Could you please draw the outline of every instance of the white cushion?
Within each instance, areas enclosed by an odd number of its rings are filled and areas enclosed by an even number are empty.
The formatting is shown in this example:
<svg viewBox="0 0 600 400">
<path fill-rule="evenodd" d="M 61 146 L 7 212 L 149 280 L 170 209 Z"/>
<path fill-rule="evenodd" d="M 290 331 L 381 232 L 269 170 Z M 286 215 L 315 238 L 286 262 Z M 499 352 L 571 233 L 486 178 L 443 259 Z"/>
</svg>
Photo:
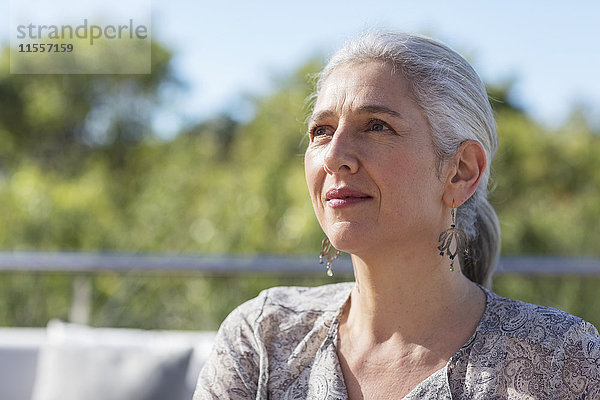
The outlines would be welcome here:
<svg viewBox="0 0 600 400">
<path fill-rule="evenodd" d="M 13 327 L 7 328 L 0 328 L 0 399 L 21 400 L 31 400 L 32 393 L 35 377 L 39 349 L 43 346 L 46 341 L 46 328 L 19 328 Z"/>
<path fill-rule="evenodd" d="M 47 327 L 47 343 L 42 349 L 39 359 L 32 400 L 165 400 L 189 399 L 189 367 L 194 344 L 192 337 L 182 340 L 182 335 L 176 335 L 167 331 L 147 331 L 130 329 L 94 328 L 52 320 Z"/>
</svg>

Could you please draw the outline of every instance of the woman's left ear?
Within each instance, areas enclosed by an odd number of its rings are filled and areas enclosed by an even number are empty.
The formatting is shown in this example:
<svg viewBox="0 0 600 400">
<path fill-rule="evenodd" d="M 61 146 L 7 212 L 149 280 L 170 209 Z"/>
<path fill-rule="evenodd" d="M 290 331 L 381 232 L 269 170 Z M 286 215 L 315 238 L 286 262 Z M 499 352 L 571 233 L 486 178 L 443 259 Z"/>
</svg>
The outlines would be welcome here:
<svg viewBox="0 0 600 400">
<path fill-rule="evenodd" d="M 456 154 L 451 161 L 446 180 L 446 186 L 443 197 L 443 200 L 448 207 L 452 206 L 453 200 L 455 207 L 458 207 L 471 197 L 476 190 L 482 175 L 486 167 L 486 157 L 485 152 L 482 146 L 479 142 L 472 140 L 467 140 L 461 144 Z"/>
</svg>

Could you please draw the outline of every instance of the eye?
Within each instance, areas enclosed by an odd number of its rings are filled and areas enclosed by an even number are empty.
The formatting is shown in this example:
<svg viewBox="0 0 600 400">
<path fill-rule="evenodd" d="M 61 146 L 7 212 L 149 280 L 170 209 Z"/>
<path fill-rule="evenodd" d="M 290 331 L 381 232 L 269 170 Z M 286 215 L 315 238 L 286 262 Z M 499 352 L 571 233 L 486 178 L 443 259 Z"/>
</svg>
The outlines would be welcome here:
<svg viewBox="0 0 600 400">
<path fill-rule="evenodd" d="M 333 135 L 334 131 L 331 127 L 327 126 L 316 126 L 310 130 L 310 134 L 311 138 L 313 138 L 321 136 L 329 136 Z"/>
<path fill-rule="evenodd" d="M 378 120 L 370 120 L 368 124 L 368 130 L 373 131 L 392 131 L 392 130 L 389 126 L 389 125 L 382 121 Z"/>
</svg>

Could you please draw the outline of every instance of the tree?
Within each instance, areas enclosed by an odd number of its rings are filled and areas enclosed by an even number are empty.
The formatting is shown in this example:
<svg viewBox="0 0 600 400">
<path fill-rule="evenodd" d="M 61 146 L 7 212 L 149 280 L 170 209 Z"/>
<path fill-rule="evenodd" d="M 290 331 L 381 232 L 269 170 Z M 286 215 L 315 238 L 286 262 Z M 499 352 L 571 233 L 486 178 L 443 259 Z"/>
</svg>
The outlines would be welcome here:
<svg viewBox="0 0 600 400">
<path fill-rule="evenodd" d="M 167 142 L 154 139 L 146 116 L 159 105 L 159 88 L 175 79 L 169 75 L 168 50 L 153 50 L 156 76 L 103 76 L 75 77 L 59 76 L 0 76 L 0 158 L 3 168 L 0 178 L 0 246 L 5 249 L 52 249 L 206 253 L 245 253 L 317 254 L 323 234 L 315 218 L 304 180 L 303 157 L 305 146 L 306 99 L 312 89 L 306 75 L 320 70 L 320 63 L 312 60 L 278 82 L 276 91 L 253 99 L 255 114 L 250 122 L 240 122 L 227 115 L 217 115 L 184 131 Z M 490 87 L 495 101 L 500 145 L 492 173 L 492 202 L 498 212 L 503 233 L 503 254 L 599 255 L 600 236 L 598 192 L 600 185 L 600 137 L 577 112 L 566 125 L 552 131 L 535 121 L 509 99 L 510 87 Z M 95 277 L 92 324 L 170 328 L 214 329 L 229 310 L 265 287 L 280 284 L 319 284 L 328 282 L 324 276 L 292 278 L 270 277 L 152 277 L 104 275 Z M 43 325 L 52 316 L 67 316 L 68 282 L 65 277 L 7 274 L 0 276 L 0 323 L 12 325 Z M 597 296 L 599 279 L 532 279 L 521 277 L 502 277 L 495 282 L 500 293 L 564 308 L 599 323 Z M 140 110 L 127 103 L 140 100 Z M 25 306 L 38 307 L 30 314 Z M 96 122 L 104 127 L 94 131 Z M 554 300 L 547 293 L 559 294 Z"/>
<path fill-rule="evenodd" d="M 152 134 L 151 124 L 152 114 L 161 104 L 160 89 L 165 85 L 176 84 L 170 65 L 171 53 L 159 44 L 153 41 L 151 52 L 152 75 L 8 75 L 9 49 L 4 47 L 0 61 L 0 130 L 0 139 L 3 144 L 0 149 L 0 163 L 5 169 L 15 167 L 24 156 L 34 160 L 45 168 L 59 169 L 63 173 L 75 173 L 87 157 L 100 152 L 116 166 L 123 165 L 128 148 Z M 112 54 L 106 54 L 102 57 L 111 58 Z"/>
</svg>

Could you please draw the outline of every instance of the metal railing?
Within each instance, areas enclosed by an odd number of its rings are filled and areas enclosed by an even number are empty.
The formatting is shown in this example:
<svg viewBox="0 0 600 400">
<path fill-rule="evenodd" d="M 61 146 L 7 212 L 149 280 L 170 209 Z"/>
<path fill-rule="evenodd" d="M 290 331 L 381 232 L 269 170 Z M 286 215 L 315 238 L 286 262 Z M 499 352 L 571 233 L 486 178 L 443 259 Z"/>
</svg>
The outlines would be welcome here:
<svg viewBox="0 0 600 400">
<path fill-rule="evenodd" d="M 114 272 L 126 274 L 137 273 L 174 273 L 179 274 L 200 273 L 218 275 L 227 275 L 244 273 L 285 274 L 310 274 L 323 273 L 323 266 L 319 265 L 317 257 L 301 256 L 252 255 L 226 256 L 177 254 L 62 252 L 61 252 L 0 251 L 0 271 L 13 272 L 61 272 L 74 274 L 73 293 L 69 317 L 70 321 L 85 324 L 89 321 L 92 297 L 92 274 L 106 272 Z M 501 258 L 496 274 L 514 273 L 532 275 L 600 275 L 600 258 L 578 257 L 505 256 Z M 335 268 L 336 274 L 352 275 L 352 265 L 349 256 L 342 256 L 336 263 Z"/>
<path fill-rule="evenodd" d="M 324 267 L 319 265 L 317 257 L 302 256 L 250 255 L 229 256 L 177 254 L 62 252 L 0 251 L 0 271 L 64 272 L 75 273 L 120 272 L 124 273 L 141 272 L 234 274 L 241 273 L 260 273 L 299 274 L 321 273 Z M 541 275 L 600 275 L 600 258 L 588 257 L 513 256 L 505 256 L 500 259 L 497 274 L 513 273 Z M 351 259 L 345 255 L 335 262 L 336 273 L 352 273 Z"/>
</svg>

